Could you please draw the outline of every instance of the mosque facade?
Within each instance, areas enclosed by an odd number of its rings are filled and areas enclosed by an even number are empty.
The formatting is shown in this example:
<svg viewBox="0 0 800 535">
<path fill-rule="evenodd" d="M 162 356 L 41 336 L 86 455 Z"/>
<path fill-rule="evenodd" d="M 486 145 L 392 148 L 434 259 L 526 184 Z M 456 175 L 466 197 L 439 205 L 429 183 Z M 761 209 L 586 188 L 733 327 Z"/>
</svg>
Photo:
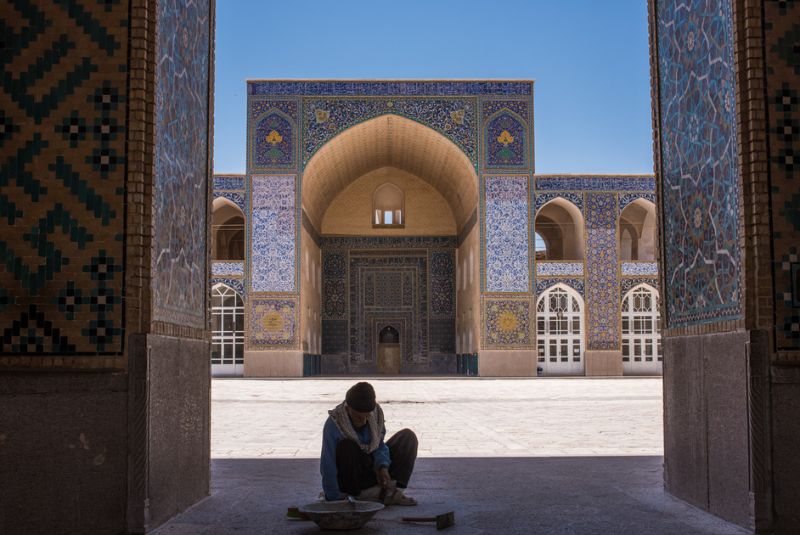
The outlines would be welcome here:
<svg viewBox="0 0 800 535">
<path fill-rule="evenodd" d="M 655 182 L 654 175 L 539 175 L 534 171 L 534 81 L 302 81 L 254 80 L 247 83 L 247 173 L 214 175 L 211 238 L 212 371 L 215 375 L 282 376 L 353 374 L 398 374 L 510 376 L 563 375 L 654 375 L 663 371 L 659 325 Z"/>
</svg>

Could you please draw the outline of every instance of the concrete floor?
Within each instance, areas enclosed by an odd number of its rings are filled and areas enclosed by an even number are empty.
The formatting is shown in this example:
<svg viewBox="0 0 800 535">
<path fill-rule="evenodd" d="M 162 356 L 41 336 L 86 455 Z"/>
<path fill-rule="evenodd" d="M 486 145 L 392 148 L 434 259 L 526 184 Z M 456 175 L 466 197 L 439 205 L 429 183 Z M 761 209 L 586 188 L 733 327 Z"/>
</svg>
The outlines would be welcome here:
<svg viewBox="0 0 800 535">
<path fill-rule="evenodd" d="M 664 494 L 662 483 L 661 379 L 567 379 L 489 380 L 467 379 L 412 380 L 371 379 L 386 413 L 388 434 L 406 426 L 414 429 L 420 437 L 420 456 L 408 493 L 417 498 L 421 505 L 411 508 L 392 507 L 380 512 L 360 533 L 422 534 L 436 531 L 432 526 L 402 524 L 399 517 L 455 511 L 456 525 L 447 533 L 474 534 L 552 533 L 557 534 L 738 534 L 746 532 Z M 305 380 L 214 380 L 212 386 L 212 495 L 154 532 L 159 535 L 262 534 L 308 534 L 320 532 L 313 523 L 285 520 L 286 507 L 315 501 L 320 488 L 318 465 L 322 421 L 352 383 L 352 379 L 313 379 Z"/>
</svg>

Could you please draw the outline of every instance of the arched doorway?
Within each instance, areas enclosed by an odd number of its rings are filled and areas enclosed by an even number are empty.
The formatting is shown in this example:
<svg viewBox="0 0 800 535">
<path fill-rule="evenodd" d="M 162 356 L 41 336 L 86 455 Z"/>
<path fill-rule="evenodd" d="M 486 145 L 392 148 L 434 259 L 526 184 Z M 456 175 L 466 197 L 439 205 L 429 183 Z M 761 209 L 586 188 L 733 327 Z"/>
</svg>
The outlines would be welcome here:
<svg viewBox="0 0 800 535">
<path fill-rule="evenodd" d="M 456 353 L 477 351 L 475 340 L 480 304 L 478 197 L 478 177 L 472 162 L 456 144 L 437 131 L 409 118 L 388 114 L 366 120 L 338 134 L 319 149 L 309 161 L 303 173 L 301 194 L 304 226 L 301 232 L 303 259 L 319 257 L 321 276 L 318 302 L 312 283 L 301 284 L 301 320 L 304 332 L 310 324 L 322 334 L 321 360 L 323 374 L 340 373 L 456 373 Z M 398 342 L 390 343 L 380 338 L 392 335 Z M 390 322 L 393 330 L 384 332 Z"/>
<path fill-rule="evenodd" d="M 544 292 L 537 301 L 537 357 L 538 365 L 544 375 L 584 375 L 584 332 L 583 305 L 581 296 L 571 288 L 562 284 L 557 284 Z"/>
<path fill-rule="evenodd" d="M 659 321 L 660 317 L 658 292 L 646 284 L 641 284 L 630 290 L 623 298 L 621 307 L 622 337 L 622 350 L 623 370 L 625 375 L 661 375 L 663 368 L 663 362 Z"/>
<path fill-rule="evenodd" d="M 378 348 L 377 352 L 378 358 L 377 368 L 379 373 L 385 374 L 398 375 L 401 371 L 401 342 L 400 334 L 396 328 L 391 325 L 387 325 L 378 333 Z"/>
<path fill-rule="evenodd" d="M 244 302 L 240 295 L 227 285 L 219 283 L 212 286 L 211 297 L 212 339 L 211 362 L 211 371 L 213 376 L 242 376 L 244 367 Z"/>
</svg>

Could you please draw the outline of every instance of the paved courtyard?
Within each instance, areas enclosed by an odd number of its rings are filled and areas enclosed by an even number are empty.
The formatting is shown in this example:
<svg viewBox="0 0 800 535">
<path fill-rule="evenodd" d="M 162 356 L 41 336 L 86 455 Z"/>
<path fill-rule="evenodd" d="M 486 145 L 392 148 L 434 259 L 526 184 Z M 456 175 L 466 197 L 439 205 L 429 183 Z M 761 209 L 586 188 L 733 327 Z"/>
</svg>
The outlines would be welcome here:
<svg viewBox="0 0 800 535">
<path fill-rule="evenodd" d="M 420 440 L 420 458 L 408 492 L 420 501 L 419 507 L 408 509 L 393 507 L 379 513 L 362 533 L 428 533 L 435 528 L 400 523 L 401 515 L 423 515 L 455 510 L 457 525 L 448 532 L 468 534 L 541 533 L 578 534 L 639 534 L 645 529 L 651 534 L 735 534 L 745 532 L 666 495 L 662 487 L 662 396 L 660 379 L 371 379 L 385 412 L 388 434 L 405 427 L 414 429 Z M 284 519 L 285 507 L 316 501 L 320 486 L 318 467 L 322 425 L 329 409 L 339 403 L 354 379 L 259 380 L 221 379 L 212 380 L 212 496 L 156 531 L 160 535 L 251 533 L 316 533 L 315 525 Z"/>
</svg>

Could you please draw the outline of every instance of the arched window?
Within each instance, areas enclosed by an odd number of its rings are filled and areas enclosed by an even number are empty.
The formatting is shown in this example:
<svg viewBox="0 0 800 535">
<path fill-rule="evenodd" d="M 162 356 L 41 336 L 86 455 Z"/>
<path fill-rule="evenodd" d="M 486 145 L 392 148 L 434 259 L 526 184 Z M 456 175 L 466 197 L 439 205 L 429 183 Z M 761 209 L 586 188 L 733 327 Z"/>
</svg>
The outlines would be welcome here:
<svg viewBox="0 0 800 535">
<path fill-rule="evenodd" d="M 658 292 L 646 285 L 638 285 L 632 289 L 623 297 L 621 310 L 622 318 L 622 350 L 623 372 L 627 374 L 661 374 L 663 361 L 659 328 L 659 319 Z"/>
<path fill-rule="evenodd" d="M 242 298 L 229 286 L 220 283 L 213 286 L 211 294 L 212 332 L 212 350 L 211 355 L 212 375 L 242 375 L 243 371 L 244 331 L 244 307 Z"/>
<path fill-rule="evenodd" d="M 547 260 L 547 246 L 546 242 L 539 232 L 535 232 L 535 260 Z"/>
<path fill-rule="evenodd" d="M 537 238 L 536 258 L 540 260 L 584 260 L 584 228 L 583 215 L 575 205 L 563 198 L 558 197 L 548 202 L 539 209 L 535 218 L 534 227 Z M 539 236 L 544 246 L 544 255 L 539 251 Z"/>
<path fill-rule="evenodd" d="M 244 260 L 244 216 L 240 208 L 228 199 L 219 197 L 212 203 L 212 260 L 230 260 L 239 261 Z"/>
<path fill-rule="evenodd" d="M 583 311 L 582 300 L 579 294 L 565 285 L 558 284 L 545 291 L 539 298 L 537 304 L 537 342 L 538 366 L 543 369 L 544 375 L 580 375 L 584 373 Z"/>
<path fill-rule="evenodd" d="M 374 190 L 373 199 L 373 227 L 395 227 L 400 228 L 404 227 L 405 222 L 404 205 L 404 193 L 400 188 L 393 184 L 389 183 L 385 183 Z"/>
<path fill-rule="evenodd" d="M 655 206 L 653 202 L 640 198 L 627 205 L 620 213 L 618 242 L 621 261 L 655 261 L 656 233 Z"/>
</svg>

